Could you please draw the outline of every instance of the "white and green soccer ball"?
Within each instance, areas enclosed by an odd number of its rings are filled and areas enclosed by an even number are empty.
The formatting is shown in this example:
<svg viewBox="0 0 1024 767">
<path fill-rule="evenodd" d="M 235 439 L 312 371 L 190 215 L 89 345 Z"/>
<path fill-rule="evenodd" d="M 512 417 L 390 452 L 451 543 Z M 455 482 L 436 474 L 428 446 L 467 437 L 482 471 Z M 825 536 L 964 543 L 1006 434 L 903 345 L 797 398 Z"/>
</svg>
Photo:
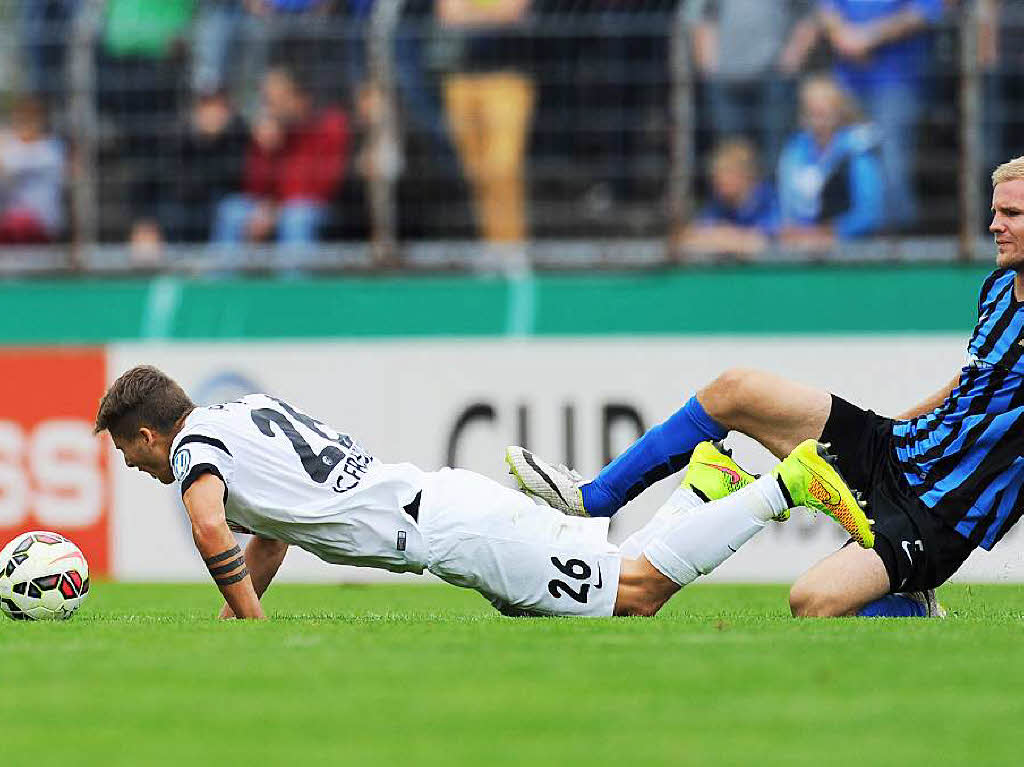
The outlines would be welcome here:
<svg viewBox="0 0 1024 767">
<path fill-rule="evenodd" d="M 11 541 L 0 551 L 0 611 L 15 620 L 48 620 L 67 619 L 79 608 L 89 592 L 89 570 L 85 557 L 75 544 L 60 534 L 42 531 L 23 533 Z"/>
</svg>

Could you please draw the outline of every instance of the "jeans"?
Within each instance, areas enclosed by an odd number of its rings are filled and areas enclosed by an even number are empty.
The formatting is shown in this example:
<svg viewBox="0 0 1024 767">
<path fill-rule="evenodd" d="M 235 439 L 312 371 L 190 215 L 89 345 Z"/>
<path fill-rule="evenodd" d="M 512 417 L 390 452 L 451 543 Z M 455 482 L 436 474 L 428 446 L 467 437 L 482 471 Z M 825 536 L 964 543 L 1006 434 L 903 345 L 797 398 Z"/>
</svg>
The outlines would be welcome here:
<svg viewBox="0 0 1024 767">
<path fill-rule="evenodd" d="M 193 89 L 210 89 L 223 87 L 225 83 L 225 75 L 230 48 L 242 19 L 243 10 L 240 3 L 232 0 L 221 2 L 214 0 L 202 4 L 194 21 L 192 46 L 193 54 Z"/>
<path fill-rule="evenodd" d="M 265 18 L 256 16 L 245 10 L 241 0 L 209 0 L 200 4 L 193 27 L 191 87 L 195 90 L 226 89 L 244 114 L 250 115 L 257 114 L 261 105 L 259 84 L 268 65 L 269 50 L 273 25 Z"/>
<path fill-rule="evenodd" d="M 275 252 L 273 266 L 287 274 L 298 275 L 307 254 L 306 247 L 316 244 L 319 239 L 319 231 L 327 218 L 328 208 L 325 204 L 308 200 L 294 200 L 279 205 L 275 240 L 279 247 Z M 245 243 L 247 239 L 246 230 L 249 220 L 261 201 L 246 195 L 231 195 L 217 203 L 210 242 L 215 246 L 218 261 L 223 268 L 230 269 L 242 266 L 246 251 L 242 248 L 224 246 L 236 246 Z"/>
<path fill-rule="evenodd" d="M 719 78 L 708 81 L 705 88 L 707 109 L 715 144 L 728 137 L 742 137 L 755 140 L 762 153 L 764 168 L 774 168 L 793 120 L 795 95 L 792 81 L 768 74 L 762 79 L 746 80 Z"/>
<path fill-rule="evenodd" d="M 310 245 L 318 242 L 320 228 L 326 220 L 327 208 L 325 204 L 309 200 L 293 200 L 279 205 L 276 232 L 276 242 L 281 245 Z M 218 204 L 211 239 L 214 244 L 241 244 L 247 240 L 246 229 L 249 221 L 259 204 L 258 199 L 245 195 L 232 195 L 225 198 Z"/>
<path fill-rule="evenodd" d="M 19 33 L 24 53 L 24 89 L 29 92 L 52 97 L 53 102 L 59 102 L 62 97 L 66 79 L 65 66 L 66 47 L 74 17 L 78 9 L 79 0 L 23 0 L 19 5 Z"/>
<path fill-rule="evenodd" d="M 881 134 L 881 156 L 885 185 L 886 209 L 888 213 L 887 224 L 897 228 L 909 226 L 916 221 L 918 213 L 917 201 L 913 189 L 913 177 L 911 165 L 915 144 L 917 126 L 922 107 L 922 99 L 919 84 L 902 81 L 889 81 L 875 85 L 860 95 L 863 104 Z"/>
</svg>

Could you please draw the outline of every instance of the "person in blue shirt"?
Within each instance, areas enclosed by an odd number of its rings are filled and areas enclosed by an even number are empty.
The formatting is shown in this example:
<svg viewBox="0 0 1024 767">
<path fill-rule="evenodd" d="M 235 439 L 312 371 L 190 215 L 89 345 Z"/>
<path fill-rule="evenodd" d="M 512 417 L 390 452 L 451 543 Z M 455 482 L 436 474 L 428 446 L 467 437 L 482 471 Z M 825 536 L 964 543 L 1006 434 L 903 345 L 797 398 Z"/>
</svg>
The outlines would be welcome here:
<svg viewBox="0 0 1024 767">
<path fill-rule="evenodd" d="M 728 139 L 717 147 L 712 155 L 710 168 L 711 196 L 684 237 L 684 247 L 691 252 L 725 254 L 743 257 L 755 255 L 765 249 L 778 230 L 779 223 L 778 206 L 772 185 L 760 176 L 756 149 L 750 140 L 743 138 Z"/>
<path fill-rule="evenodd" d="M 932 71 L 932 56 L 928 28 L 940 20 L 943 12 L 943 0 L 819 0 L 819 20 L 836 56 L 834 73 L 841 84 L 862 103 L 881 134 L 881 156 L 885 171 L 886 189 L 886 208 L 889 214 L 889 223 L 896 227 L 912 225 L 917 215 L 917 203 L 912 189 L 911 164 L 915 132 L 922 107 L 927 79 Z"/>
<path fill-rule="evenodd" d="M 790 139 L 780 157 L 777 179 L 781 220 L 780 240 L 785 245 L 813 250 L 829 250 L 836 242 L 872 234 L 883 226 L 885 209 L 883 173 L 877 154 L 877 135 L 874 127 L 861 121 L 855 105 L 834 79 L 827 76 L 815 76 L 803 81 L 800 94 L 802 130 Z"/>
</svg>

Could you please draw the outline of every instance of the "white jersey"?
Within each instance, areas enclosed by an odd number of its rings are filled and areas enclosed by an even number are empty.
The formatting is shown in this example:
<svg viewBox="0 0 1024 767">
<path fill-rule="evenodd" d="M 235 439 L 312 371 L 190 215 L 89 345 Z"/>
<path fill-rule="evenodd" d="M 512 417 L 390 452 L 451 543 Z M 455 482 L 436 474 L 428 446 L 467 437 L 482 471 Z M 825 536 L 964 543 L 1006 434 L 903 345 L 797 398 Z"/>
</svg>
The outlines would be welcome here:
<svg viewBox="0 0 1024 767">
<path fill-rule="evenodd" d="M 221 478 L 226 487 L 225 510 L 230 527 L 296 545 L 331 563 L 373 567 L 399 572 L 422 572 L 426 565 L 426 548 L 415 518 L 426 473 L 411 464 L 384 464 L 369 454 L 357 441 L 267 394 L 253 394 L 231 403 L 197 408 L 188 415 L 171 448 L 172 467 L 183 494 L 198 477 L 209 472 Z"/>
</svg>

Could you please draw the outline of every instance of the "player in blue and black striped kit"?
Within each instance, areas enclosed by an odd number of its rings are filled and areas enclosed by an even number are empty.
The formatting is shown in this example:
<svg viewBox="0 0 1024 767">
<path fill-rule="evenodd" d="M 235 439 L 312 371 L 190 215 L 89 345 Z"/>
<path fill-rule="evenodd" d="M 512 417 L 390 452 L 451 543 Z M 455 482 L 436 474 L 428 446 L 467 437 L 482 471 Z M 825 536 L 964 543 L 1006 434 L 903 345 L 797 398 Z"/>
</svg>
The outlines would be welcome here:
<svg viewBox="0 0 1024 767">
<path fill-rule="evenodd" d="M 780 457 L 809 437 L 831 444 L 846 481 L 863 491 L 874 526 L 874 548 L 847 546 L 813 566 L 791 587 L 790 602 L 794 615 L 929 615 L 938 612 L 931 590 L 945 582 L 977 547 L 991 549 L 1024 513 L 1024 156 L 1003 164 L 993 174 L 993 218 L 990 228 L 997 246 L 996 269 L 984 282 L 978 306 L 978 322 L 968 346 L 968 361 L 955 378 L 929 399 L 893 419 L 860 408 L 832 394 L 757 370 L 731 369 L 699 392 L 665 422 L 654 427 L 588 483 L 564 467 L 550 465 L 520 447 L 509 448 L 506 459 L 525 490 L 567 513 L 608 517 L 647 487 L 688 464 L 700 463 L 701 477 L 720 472 L 722 481 L 711 484 L 724 494 L 744 485 L 750 477 L 719 446 L 699 444 L 723 439 L 731 429 L 749 435 Z"/>
<path fill-rule="evenodd" d="M 893 428 L 894 446 L 899 464 L 909 484 L 922 503 L 974 545 L 990 550 L 1024 512 L 1021 495 L 1024 484 L 1024 365 L 1024 304 L 1017 296 L 1017 273 L 1008 266 L 992 273 L 983 286 L 979 303 L 979 320 L 969 344 L 969 358 L 957 384 L 941 407 L 917 419 L 896 423 Z"/>
</svg>

